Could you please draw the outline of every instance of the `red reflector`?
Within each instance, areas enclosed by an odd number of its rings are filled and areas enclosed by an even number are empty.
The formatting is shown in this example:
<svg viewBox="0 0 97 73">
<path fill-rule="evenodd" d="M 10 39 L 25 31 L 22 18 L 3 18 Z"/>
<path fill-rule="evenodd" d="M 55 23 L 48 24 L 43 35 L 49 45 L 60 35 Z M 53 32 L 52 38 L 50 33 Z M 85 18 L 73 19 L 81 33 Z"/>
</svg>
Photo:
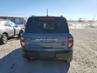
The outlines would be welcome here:
<svg viewBox="0 0 97 73">
<path fill-rule="evenodd" d="M 25 40 L 22 36 L 20 39 L 21 46 L 23 47 L 25 44 Z"/>
<path fill-rule="evenodd" d="M 73 47 L 73 37 L 70 37 L 68 40 L 68 47 L 71 48 Z"/>
</svg>

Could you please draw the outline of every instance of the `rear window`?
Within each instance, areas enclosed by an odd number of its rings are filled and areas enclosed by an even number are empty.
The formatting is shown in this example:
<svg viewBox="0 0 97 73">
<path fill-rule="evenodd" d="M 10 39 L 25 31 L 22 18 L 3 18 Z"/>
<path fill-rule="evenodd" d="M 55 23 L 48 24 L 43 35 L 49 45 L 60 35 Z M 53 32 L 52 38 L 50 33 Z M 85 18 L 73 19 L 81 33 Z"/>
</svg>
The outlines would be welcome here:
<svg viewBox="0 0 97 73">
<path fill-rule="evenodd" d="M 58 18 L 37 18 L 31 17 L 33 18 L 29 18 L 26 25 L 25 32 L 32 33 L 32 32 L 35 33 L 68 33 L 69 32 L 67 23 L 65 19 L 64 17 L 64 19 Z"/>
</svg>

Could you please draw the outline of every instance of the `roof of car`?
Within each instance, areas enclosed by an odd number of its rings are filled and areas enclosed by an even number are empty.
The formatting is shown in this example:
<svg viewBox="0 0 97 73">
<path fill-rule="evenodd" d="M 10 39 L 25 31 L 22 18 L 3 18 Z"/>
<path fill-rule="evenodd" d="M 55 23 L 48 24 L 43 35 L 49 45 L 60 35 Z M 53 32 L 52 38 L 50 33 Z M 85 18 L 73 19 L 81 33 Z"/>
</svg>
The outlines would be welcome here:
<svg viewBox="0 0 97 73">
<path fill-rule="evenodd" d="M 58 18 L 65 19 L 65 17 L 61 16 L 32 16 L 29 18 Z"/>
<path fill-rule="evenodd" d="M 7 19 L 0 19 L 0 21 L 10 21 Z"/>
<path fill-rule="evenodd" d="M 63 21 L 67 22 L 65 17 L 61 16 L 60 17 L 58 16 L 32 16 L 28 18 L 28 20 L 32 19 L 31 20 L 33 19 L 38 20 L 42 21 L 40 20 L 46 21 L 44 20 L 49 21 L 47 20 L 52 21 L 54 21 L 52 20 L 57 21 Z"/>
</svg>

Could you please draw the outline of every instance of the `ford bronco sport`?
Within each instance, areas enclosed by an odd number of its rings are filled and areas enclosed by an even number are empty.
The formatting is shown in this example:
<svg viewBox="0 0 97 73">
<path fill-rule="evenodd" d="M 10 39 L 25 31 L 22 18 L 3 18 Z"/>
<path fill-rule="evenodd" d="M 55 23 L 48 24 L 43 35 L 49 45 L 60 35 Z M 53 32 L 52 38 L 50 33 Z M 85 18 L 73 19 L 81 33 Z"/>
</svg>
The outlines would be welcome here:
<svg viewBox="0 0 97 73">
<path fill-rule="evenodd" d="M 50 59 L 48 58 L 52 59 L 65 61 L 69 63 L 70 63 L 71 59 L 72 61 L 73 47 L 73 38 L 69 31 L 68 24 L 65 18 L 63 17 L 46 16 L 45 16 L 32 16 L 31 18 L 30 16 L 25 26 L 25 31 L 21 36 L 20 42 L 22 47 L 23 52 L 23 56 L 27 59 L 29 60 L 32 59 Z"/>
</svg>

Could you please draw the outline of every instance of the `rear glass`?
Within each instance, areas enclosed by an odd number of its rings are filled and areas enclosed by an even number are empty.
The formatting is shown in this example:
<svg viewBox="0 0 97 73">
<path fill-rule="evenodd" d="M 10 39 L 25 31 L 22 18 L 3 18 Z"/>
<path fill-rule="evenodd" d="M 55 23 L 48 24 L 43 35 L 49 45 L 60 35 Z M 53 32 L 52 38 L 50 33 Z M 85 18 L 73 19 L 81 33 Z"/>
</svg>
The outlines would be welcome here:
<svg viewBox="0 0 97 73">
<path fill-rule="evenodd" d="M 66 20 L 65 19 L 57 18 L 59 19 L 51 18 L 36 18 L 32 17 L 34 18 L 29 18 L 27 24 L 26 25 L 25 32 L 29 32 L 38 33 L 65 33 L 63 32 L 68 33 L 69 32 Z"/>
</svg>

